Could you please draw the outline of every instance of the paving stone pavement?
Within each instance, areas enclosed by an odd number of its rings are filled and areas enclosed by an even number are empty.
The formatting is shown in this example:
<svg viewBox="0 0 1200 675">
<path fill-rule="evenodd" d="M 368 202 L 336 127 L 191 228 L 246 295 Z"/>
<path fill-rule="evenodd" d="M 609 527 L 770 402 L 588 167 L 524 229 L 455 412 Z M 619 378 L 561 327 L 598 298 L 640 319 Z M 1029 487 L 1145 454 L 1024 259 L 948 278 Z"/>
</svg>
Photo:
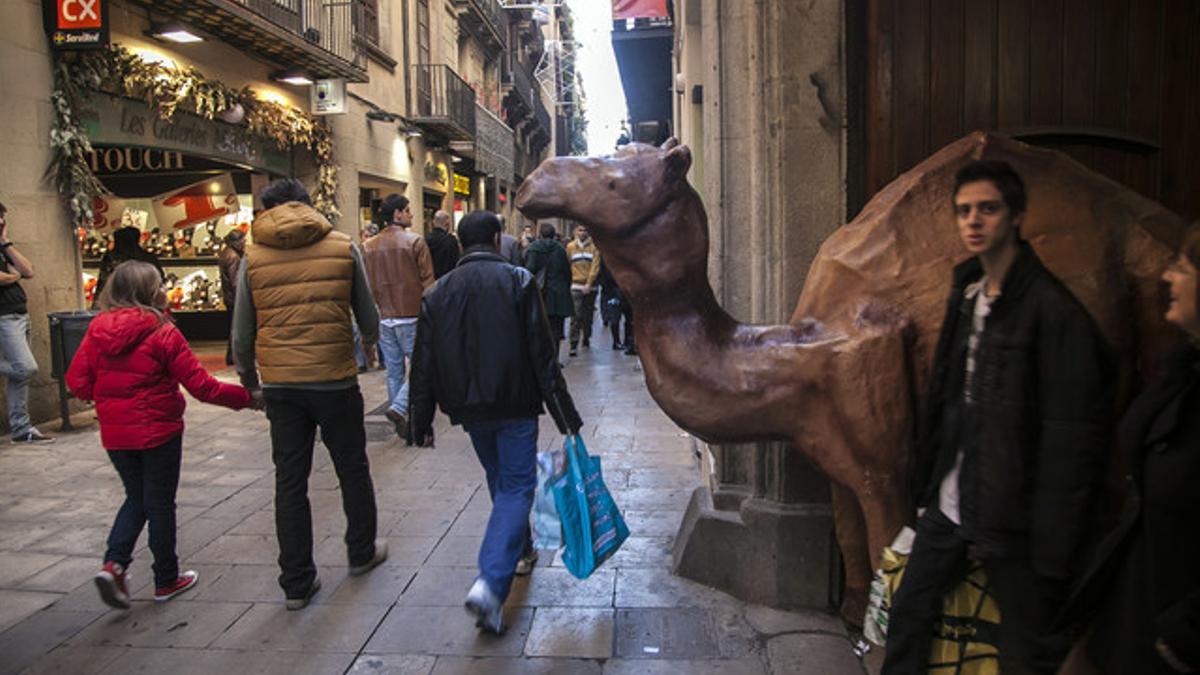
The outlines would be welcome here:
<svg viewBox="0 0 1200 675">
<path fill-rule="evenodd" d="M 337 480 L 323 447 L 317 447 L 310 489 L 314 515 L 315 555 L 323 588 L 304 612 L 286 612 L 276 580 L 272 469 L 266 418 L 251 411 L 234 412 L 189 401 L 178 509 L 180 564 L 200 572 L 199 587 L 165 604 L 152 602 L 150 559 L 143 535 L 131 569 L 134 606 L 129 612 L 110 610 L 100 602 L 91 579 L 100 563 L 109 524 L 124 495 L 102 448 L 92 413 L 76 415 L 77 432 L 59 434 L 56 444 L 37 447 L 0 446 L 0 673 L 112 674 L 133 672 L 442 675 L 463 673 L 700 674 L 763 675 L 770 673 L 837 674 L 878 672 L 878 649 L 864 663 L 854 656 L 847 629 L 833 614 L 816 611 L 794 613 L 753 606 L 670 574 L 671 545 L 691 491 L 701 480 L 693 440 L 677 428 L 648 397 L 637 358 L 610 351 L 605 337 L 568 363 L 564 372 L 586 425 L 583 433 L 590 450 L 603 456 L 605 479 L 633 532 L 619 553 L 586 581 L 571 577 L 554 551 L 544 551 L 532 576 L 518 579 L 505 609 L 508 631 L 503 637 L 481 636 L 462 607 L 489 509 L 482 473 L 466 435 L 439 414 L 435 449 L 407 448 L 398 440 L 383 417 L 368 416 L 368 445 L 379 510 L 379 534 L 389 541 L 390 558 L 363 578 L 348 578 Z M 368 411 L 386 398 L 382 371 L 360 376 Z M 563 442 L 548 417 L 541 417 L 539 446 L 547 450 Z"/>
</svg>

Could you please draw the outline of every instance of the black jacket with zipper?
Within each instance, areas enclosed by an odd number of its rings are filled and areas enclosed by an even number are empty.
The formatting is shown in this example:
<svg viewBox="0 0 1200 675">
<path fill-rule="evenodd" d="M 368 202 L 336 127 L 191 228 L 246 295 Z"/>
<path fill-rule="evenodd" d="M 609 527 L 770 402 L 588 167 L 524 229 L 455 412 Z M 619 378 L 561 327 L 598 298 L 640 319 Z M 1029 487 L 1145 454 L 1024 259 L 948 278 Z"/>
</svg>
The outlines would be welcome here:
<svg viewBox="0 0 1200 675">
<path fill-rule="evenodd" d="M 1066 580 L 1078 566 L 1080 549 L 1090 528 L 1091 502 L 1109 456 L 1115 365 L 1113 354 L 1088 311 L 1043 265 L 1027 242 L 1022 241 L 1016 258 L 1001 283 L 1001 295 L 993 301 L 977 350 L 969 404 L 964 397 L 965 367 L 975 299 L 966 297 L 967 286 L 983 278 L 982 264 L 975 257 L 957 266 L 934 361 L 931 388 L 916 454 L 913 493 L 919 504 L 936 507 L 939 487 L 961 449 L 964 454 L 958 479 L 962 533 L 980 559 L 1030 555 L 1035 572 L 1048 579 Z"/>
<path fill-rule="evenodd" d="M 430 437 L 436 406 L 440 406 L 454 424 L 539 416 L 547 407 L 561 433 L 576 432 L 582 425 L 555 357 L 550 329 L 533 275 L 526 270 L 513 265 L 489 248 L 471 247 L 454 268 L 423 293 L 410 379 L 410 412 L 414 437 L 419 440 Z"/>
</svg>

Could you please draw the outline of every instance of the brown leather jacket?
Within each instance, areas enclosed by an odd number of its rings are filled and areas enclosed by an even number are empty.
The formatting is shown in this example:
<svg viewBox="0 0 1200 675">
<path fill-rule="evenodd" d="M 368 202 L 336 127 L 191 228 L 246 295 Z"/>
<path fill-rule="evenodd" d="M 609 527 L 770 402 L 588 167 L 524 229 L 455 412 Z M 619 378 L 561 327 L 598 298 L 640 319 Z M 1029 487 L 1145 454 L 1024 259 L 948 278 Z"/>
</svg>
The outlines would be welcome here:
<svg viewBox="0 0 1200 675">
<path fill-rule="evenodd" d="M 422 294 L 434 281 L 432 259 L 425 239 L 398 226 L 389 226 L 363 244 L 363 257 L 370 286 L 379 309 L 380 317 L 384 319 L 417 317 L 419 313 Z"/>
<path fill-rule="evenodd" d="M 232 312 L 236 296 L 236 285 L 239 274 L 239 269 L 242 258 L 231 246 L 225 245 L 220 252 L 218 258 L 222 299 L 225 307 Z"/>
</svg>

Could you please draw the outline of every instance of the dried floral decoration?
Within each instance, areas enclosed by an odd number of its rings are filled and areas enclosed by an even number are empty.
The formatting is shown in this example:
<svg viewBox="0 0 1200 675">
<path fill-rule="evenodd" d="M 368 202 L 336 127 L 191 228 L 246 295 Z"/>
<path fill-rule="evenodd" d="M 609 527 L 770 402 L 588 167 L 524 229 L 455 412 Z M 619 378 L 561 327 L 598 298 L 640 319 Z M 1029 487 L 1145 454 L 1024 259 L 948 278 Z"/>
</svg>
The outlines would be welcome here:
<svg viewBox="0 0 1200 675">
<path fill-rule="evenodd" d="M 244 124 L 253 133 L 273 140 L 281 150 L 301 145 L 312 151 L 318 170 L 317 188 L 313 197 L 314 207 L 333 222 L 340 216 L 335 201 L 337 182 L 330 131 L 326 126 L 297 108 L 259 99 L 249 87 L 235 90 L 218 81 L 207 79 L 194 67 L 176 67 L 147 62 L 121 45 L 115 44 L 104 50 L 72 53 L 58 56 L 55 66 L 55 90 L 50 94 L 55 116 L 50 140 L 55 154 L 46 173 L 71 206 L 75 225 L 85 225 L 91 221 L 93 197 L 109 193 L 92 172 L 88 158 L 92 148 L 78 114 L 91 92 L 100 91 L 145 101 L 165 121 L 181 110 L 210 120 L 239 105 L 244 109 Z"/>
</svg>

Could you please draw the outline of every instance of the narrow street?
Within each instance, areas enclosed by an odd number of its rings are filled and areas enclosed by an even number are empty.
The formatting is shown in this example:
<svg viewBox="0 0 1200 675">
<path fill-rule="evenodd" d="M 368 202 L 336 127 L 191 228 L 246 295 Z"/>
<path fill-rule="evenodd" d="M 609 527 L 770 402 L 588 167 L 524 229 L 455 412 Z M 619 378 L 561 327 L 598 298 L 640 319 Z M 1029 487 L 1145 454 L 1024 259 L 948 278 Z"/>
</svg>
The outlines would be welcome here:
<svg viewBox="0 0 1200 675">
<path fill-rule="evenodd" d="M 265 416 L 189 403 L 178 511 L 180 564 L 201 574 L 198 588 L 162 605 L 152 603 L 150 560 L 144 533 L 131 572 L 134 607 L 123 613 L 102 606 L 93 584 L 108 527 L 124 492 L 100 445 L 91 413 L 76 415 L 79 432 L 59 434 L 56 444 L 40 447 L 0 446 L 0 673 L 337 673 L 638 673 L 757 674 L 768 673 L 864 673 L 841 622 L 832 613 L 785 613 L 752 606 L 670 574 L 671 543 L 700 470 L 692 440 L 662 414 L 646 392 L 637 358 L 609 350 L 607 337 L 597 337 L 593 349 L 570 361 L 565 372 L 582 415 L 588 449 L 603 456 L 606 480 L 633 533 L 617 556 L 584 582 L 573 578 L 550 551 L 544 551 L 532 576 L 518 580 L 507 605 L 504 637 L 481 636 L 462 607 L 490 504 L 468 437 L 439 414 L 436 449 L 405 448 L 382 416 L 368 415 L 367 432 L 379 510 L 379 533 L 389 541 L 390 557 L 382 567 L 361 578 L 347 578 L 341 509 L 335 476 L 323 447 L 318 446 L 310 489 L 322 589 L 311 607 L 287 613 L 276 579 L 272 464 Z M 369 412 L 385 399 L 382 371 L 360 377 Z M 548 449 L 562 442 L 548 417 L 541 417 L 540 444 Z"/>
</svg>

